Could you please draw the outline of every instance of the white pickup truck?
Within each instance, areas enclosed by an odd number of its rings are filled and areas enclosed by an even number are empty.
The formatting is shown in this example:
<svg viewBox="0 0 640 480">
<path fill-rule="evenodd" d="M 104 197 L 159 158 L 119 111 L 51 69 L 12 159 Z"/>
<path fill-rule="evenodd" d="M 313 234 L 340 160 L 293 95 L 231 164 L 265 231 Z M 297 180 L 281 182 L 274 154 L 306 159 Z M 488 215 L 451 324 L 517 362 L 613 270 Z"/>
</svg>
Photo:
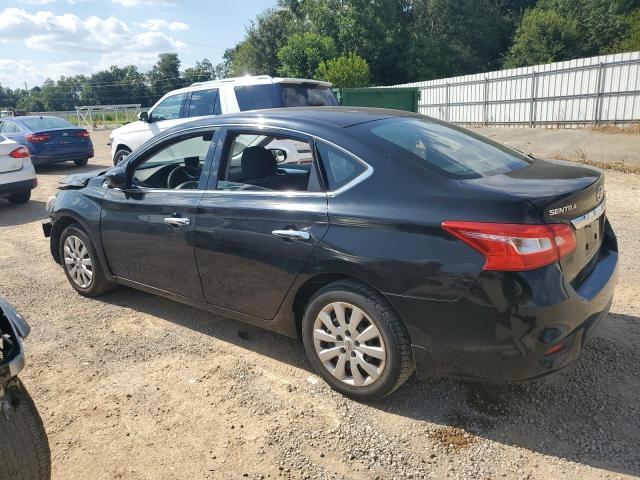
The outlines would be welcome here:
<svg viewBox="0 0 640 480">
<path fill-rule="evenodd" d="M 330 83 L 313 80 L 259 76 L 245 76 L 234 78 L 195 83 L 188 87 L 172 91 L 165 95 L 146 112 L 139 113 L 138 121 L 130 123 L 112 131 L 110 141 L 113 163 L 117 164 L 125 156 L 154 136 L 174 126 L 203 117 L 250 110 L 284 107 L 315 106 L 329 106 L 338 105 L 337 99 L 330 88 Z M 287 152 L 289 161 L 295 161 L 296 152 Z"/>
</svg>

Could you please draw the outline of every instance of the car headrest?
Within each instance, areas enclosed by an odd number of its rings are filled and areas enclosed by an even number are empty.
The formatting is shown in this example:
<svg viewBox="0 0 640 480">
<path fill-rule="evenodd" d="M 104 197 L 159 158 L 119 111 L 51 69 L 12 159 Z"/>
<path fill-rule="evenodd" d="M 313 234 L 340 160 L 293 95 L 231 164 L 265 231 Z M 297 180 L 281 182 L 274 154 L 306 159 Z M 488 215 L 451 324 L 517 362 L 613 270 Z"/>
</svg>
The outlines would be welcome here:
<svg viewBox="0 0 640 480">
<path fill-rule="evenodd" d="M 273 154 L 268 150 L 260 146 L 253 146 L 245 149 L 243 152 L 241 159 L 241 167 L 243 177 L 253 179 L 264 178 L 276 175 L 277 171 L 277 163 Z"/>
</svg>

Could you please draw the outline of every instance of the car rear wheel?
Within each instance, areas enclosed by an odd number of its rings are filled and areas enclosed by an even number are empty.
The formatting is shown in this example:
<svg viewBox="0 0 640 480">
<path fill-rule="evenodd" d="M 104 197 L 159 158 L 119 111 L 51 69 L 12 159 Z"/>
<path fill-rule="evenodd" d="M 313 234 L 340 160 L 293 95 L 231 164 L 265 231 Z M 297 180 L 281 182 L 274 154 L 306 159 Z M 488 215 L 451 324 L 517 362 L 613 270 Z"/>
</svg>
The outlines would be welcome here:
<svg viewBox="0 0 640 480">
<path fill-rule="evenodd" d="M 350 281 L 339 281 L 322 288 L 312 298 L 308 304 L 303 317 L 302 332 L 306 352 L 316 370 L 332 388 L 348 396 L 363 400 L 378 400 L 391 393 L 408 379 L 414 368 L 409 336 L 405 326 L 388 302 L 378 293 L 358 283 Z"/>
<path fill-rule="evenodd" d="M 116 165 L 126 156 L 130 154 L 131 152 L 129 149 L 125 148 L 120 148 L 122 149 L 117 150 L 113 158 L 113 164 Z"/>
<path fill-rule="evenodd" d="M 22 204 L 26 203 L 30 200 L 31 196 L 31 190 L 27 190 L 22 192 L 9 195 L 7 198 L 11 203 L 16 204 Z"/>
<path fill-rule="evenodd" d="M 75 165 L 80 167 L 85 166 L 88 164 L 88 158 L 83 158 L 79 159 L 75 159 L 74 162 Z"/>
<path fill-rule="evenodd" d="M 114 289 L 116 285 L 107 280 L 92 243 L 87 234 L 76 224 L 71 224 L 62 232 L 59 243 L 60 258 L 67 278 L 74 289 L 83 296 L 92 297 L 100 295 Z"/>
</svg>

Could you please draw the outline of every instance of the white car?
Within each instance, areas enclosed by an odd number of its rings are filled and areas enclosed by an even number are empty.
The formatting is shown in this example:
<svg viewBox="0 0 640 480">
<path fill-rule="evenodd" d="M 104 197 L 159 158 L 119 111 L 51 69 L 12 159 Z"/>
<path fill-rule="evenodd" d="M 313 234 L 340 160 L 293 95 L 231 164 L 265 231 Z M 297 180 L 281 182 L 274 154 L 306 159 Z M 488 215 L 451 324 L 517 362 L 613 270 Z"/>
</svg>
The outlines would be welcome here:
<svg viewBox="0 0 640 480">
<path fill-rule="evenodd" d="M 12 140 L 0 135 L 0 198 L 6 198 L 12 203 L 25 203 L 29 201 L 31 194 L 31 190 L 37 186 L 37 180 L 35 171 L 31 161 L 30 154 L 28 148 Z"/>
<path fill-rule="evenodd" d="M 285 78 L 265 76 L 246 76 L 241 77 L 195 83 L 188 87 L 169 92 L 147 111 L 139 114 L 139 121 L 133 122 L 112 131 L 110 141 L 113 163 L 117 164 L 125 156 L 154 136 L 174 126 L 202 117 L 251 110 L 282 107 L 315 106 L 339 105 L 330 87 L 331 83 L 313 80 Z M 298 163 L 298 152 L 294 149 L 287 151 L 287 146 L 278 146 L 286 151 L 287 162 Z"/>
</svg>

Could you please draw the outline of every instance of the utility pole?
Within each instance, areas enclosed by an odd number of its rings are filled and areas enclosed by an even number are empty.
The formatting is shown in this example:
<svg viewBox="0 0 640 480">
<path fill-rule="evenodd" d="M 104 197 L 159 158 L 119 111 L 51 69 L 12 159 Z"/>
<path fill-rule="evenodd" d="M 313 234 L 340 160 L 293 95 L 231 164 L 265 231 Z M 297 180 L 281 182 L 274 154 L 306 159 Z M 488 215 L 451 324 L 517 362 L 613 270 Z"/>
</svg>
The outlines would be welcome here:
<svg viewBox="0 0 640 480">
<path fill-rule="evenodd" d="M 28 91 L 28 88 L 26 80 L 24 83 L 25 91 Z"/>
</svg>

